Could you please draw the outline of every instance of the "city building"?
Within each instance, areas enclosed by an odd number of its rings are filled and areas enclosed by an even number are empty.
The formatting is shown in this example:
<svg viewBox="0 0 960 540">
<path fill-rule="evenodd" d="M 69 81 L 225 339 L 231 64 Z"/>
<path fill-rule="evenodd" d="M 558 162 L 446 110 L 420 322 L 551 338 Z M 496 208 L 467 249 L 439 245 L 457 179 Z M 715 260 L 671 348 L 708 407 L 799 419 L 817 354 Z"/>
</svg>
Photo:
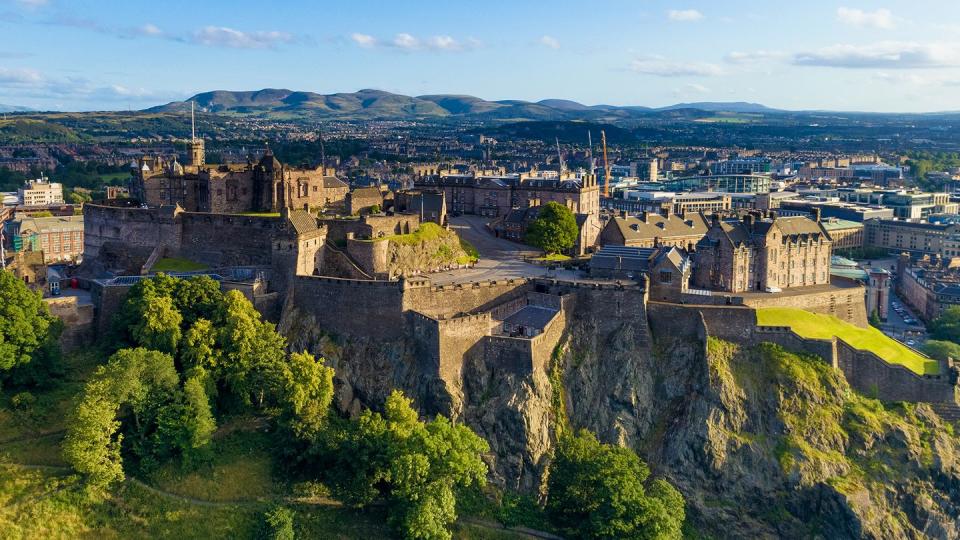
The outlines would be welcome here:
<svg viewBox="0 0 960 540">
<path fill-rule="evenodd" d="M 761 291 L 774 292 L 788 288 L 829 284 L 832 241 L 820 222 L 806 217 L 762 217 L 761 212 L 746 214 L 741 220 L 722 220 L 715 215 L 705 236 L 697 245 L 694 260 L 693 282 L 695 287 L 732 292 Z"/>
<path fill-rule="evenodd" d="M 946 258 L 956 257 L 960 256 L 960 225 L 948 223 L 936 223 L 907 221 L 891 219 L 872 219 L 865 222 L 865 242 L 867 246 L 885 249 L 899 253 L 907 252 L 916 257 L 926 255 L 935 255 Z"/>
<path fill-rule="evenodd" d="M 644 212 L 649 212 L 663 215 L 674 214 L 680 215 L 699 212 L 707 214 L 715 212 L 723 212 L 731 210 L 731 195 L 726 193 L 712 192 L 702 192 L 680 193 L 652 191 L 628 190 L 623 192 L 623 198 L 603 198 L 602 203 L 603 208 L 630 214 L 638 214 Z"/>
<path fill-rule="evenodd" d="M 84 223 L 83 216 L 55 216 L 53 217 L 27 217 L 13 221 L 10 225 L 11 241 L 14 252 L 29 251 L 43 253 L 43 262 L 47 264 L 62 262 L 80 262 L 84 249 Z"/>
<path fill-rule="evenodd" d="M 823 218 L 834 218 L 863 223 L 872 219 L 891 219 L 895 216 L 892 209 L 881 206 L 868 206 L 831 200 L 824 201 L 820 200 L 790 199 L 780 201 L 778 213 L 782 215 L 813 215 L 817 210 Z"/>
<path fill-rule="evenodd" d="M 598 241 L 599 246 L 612 245 L 647 248 L 659 246 L 674 246 L 686 249 L 700 241 L 707 232 L 708 223 L 701 213 L 689 213 L 682 216 L 673 214 L 663 215 L 644 211 L 639 217 L 621 215 L 608 220 L 601 232 Z"/>
<path fill-rule="evenodd" d="M 960 305 L 960 259 L 947 259 L 937 256 L 926 256 L 914 261 L 904 253 L 898 261 L 898 272 L 897 289 L 900 296 L 918 315 L 922 319 L 928 322 L 940 316 L 948 307 Z"/>
<path fill-rule="evenodd" d="M 64 204 L 63 191 L 62 184 L 53 182 L 41 175 L 41 178 L 29 182 L 23 187 L 18 190 L 17 194 L 20 205 L 27 206 L 42 206 Z"/>
<path fill-rule="evenodd" d="M 676 191 L 716 191 L 732 193 L 765 193 L 771 191 L 772 179 L 770 175 L 762 174 L 715 174 L 717 175 L 691 176 L 670 179 L 663 182 L 665 190 Z"/>
<path fill-rule="evenodd" d="M 744 157 L 725 160 L 716 163 L 711 166 L 711 173 L 718 175 L 738 175 L 749 174 L 770 173 L 772 168 L 772 160 L 764 157 Z"/>
<path fill-rule="evenodd" d="M 864 223 L 834 218 L 821 219 L 821 224 L 830 236 L 833 243 L 833 250 L 864 247 Z"/>
</svg>

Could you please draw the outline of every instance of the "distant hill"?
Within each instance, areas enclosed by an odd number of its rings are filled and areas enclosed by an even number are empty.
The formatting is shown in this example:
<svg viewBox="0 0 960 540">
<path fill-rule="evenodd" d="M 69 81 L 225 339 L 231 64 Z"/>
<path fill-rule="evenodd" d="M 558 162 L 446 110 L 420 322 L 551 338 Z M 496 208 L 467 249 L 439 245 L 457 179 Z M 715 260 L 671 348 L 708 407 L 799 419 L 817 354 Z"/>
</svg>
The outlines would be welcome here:
<svg viewBox="0 0 960 540">
<path fill-rule="evenodd" d="M 692 103 L 682 103 L 655 109 L 659 111 L 665 111 L 683 109 L 691 109 L 712 112 L 754 113 L 776 113 L 784 111 L 767 107 L 761 104 L 745 102 L 696 102 Z"/>
<path fill-rule="evenodd" d="M 284 89 L 265 89 L 254 91 L 228 91 L 220 90 L 201 93 L 181 102 L 173 102 L 148 109 L 147 112 L 180 112 L 188 110 L 192 101 L 202 110 L 216 113 L 277 118 L 290 117 L 361 119 L 390 119 L 399 120 L 465 118 L 508 121 L 531 120 L 551 121 L 576 120 L 599 122 L 611 122 L 643 118 L 661 111 L 689 109 L 707 112 L 760 113 L 780 112 L 758 104 L 740 102 L 732 103 L 685 103 L 657 109 L 636 106 L 586 105 L 574 101 L 558 99 L 547 99 L 536 102 L 517 100 L 488 101 L 474 96 L 448 94 L 408 96 L 378 90 L 366 89 L 351 93 L 322 94 Z"/>
<path fill-rule="evenodd" d="M 28 112 L 35 110 L 28 107 L 14 105 L 0 104 L 0 113 Z"/>
</svg>

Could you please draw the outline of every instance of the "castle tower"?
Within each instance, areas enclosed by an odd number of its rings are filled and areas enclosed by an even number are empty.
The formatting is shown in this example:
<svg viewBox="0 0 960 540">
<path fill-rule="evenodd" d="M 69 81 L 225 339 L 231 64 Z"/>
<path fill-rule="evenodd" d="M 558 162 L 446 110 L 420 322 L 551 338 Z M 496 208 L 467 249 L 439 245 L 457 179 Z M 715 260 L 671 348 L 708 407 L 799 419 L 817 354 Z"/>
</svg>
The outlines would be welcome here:
<svg viewBox="0 0 960 540">
<path fill-rule="evenodd" d="M 205 147 L 203 139 L 197 139 L 195 131 L 194 102 L 191 102 L 191 140 L 189 144 L 189 149 L 190 165 L 197 166 L 201 166 L 205 164 Z"/>
</svg>

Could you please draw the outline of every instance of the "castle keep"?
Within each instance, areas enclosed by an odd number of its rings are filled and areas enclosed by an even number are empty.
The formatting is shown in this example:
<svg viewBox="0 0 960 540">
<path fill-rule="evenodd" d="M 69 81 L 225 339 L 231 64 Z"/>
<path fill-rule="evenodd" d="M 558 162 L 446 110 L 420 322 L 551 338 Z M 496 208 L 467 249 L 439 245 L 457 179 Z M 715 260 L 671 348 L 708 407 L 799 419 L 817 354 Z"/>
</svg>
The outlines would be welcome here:
<svg viewBox="0 0 960 540">
<path fill-rule="evenodd" d="M 295 168 L 281 163 L 268 148 L 261 159 L 255 162 L 251 159 L 241 164 L 209 165 L 205 163 L 202 145 L 192 144 L 191 149 L 192 163 L 185 165 L 159 157 L 144 157 L 139 160 L 131 188 L 132 197 L 144 202 L 149 206 L 178 205 L 188 211 L 220 213 L 277 212 L 284 208 L 289 209 L 310 210 L 342 207 L 349 190 L 348 185 L 334 175 L 333 171 L 322 166 L 314 168 Z"/>
</svg>

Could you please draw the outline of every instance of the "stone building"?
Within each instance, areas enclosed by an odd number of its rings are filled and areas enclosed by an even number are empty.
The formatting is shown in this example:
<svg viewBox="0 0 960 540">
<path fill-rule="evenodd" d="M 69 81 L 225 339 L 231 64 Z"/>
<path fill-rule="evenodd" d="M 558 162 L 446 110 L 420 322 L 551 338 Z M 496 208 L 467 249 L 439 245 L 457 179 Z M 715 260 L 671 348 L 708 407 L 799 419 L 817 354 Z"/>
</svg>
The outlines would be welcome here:
<svg viewBox="0 0 960 540">
<path fill-rule="evenodd" d="M 401 190 L 394 194 L 393 211 L 400 213 L 410 213 L 418 215 L 421 222 L 432 222 L 442 226 L 447 226 L 447 212 L 446 201 L 443 191 L 437 190 Z"/>
<path fill-rule="evenodd" d="M 702 239 L 708 228 L 706 219 L 700 213 L 689 213 L 683 216 L 671 214 L 665 216 L 644 211 L 639 217 L 627 216 L 618 216 L 609 220 L 600 233 L 598 242 L 601 246 L 612 245 L 639 247 L 653 247 L 661 245 L 667 245 L 687 248 L 694 245 Z"/>
<path fill-rule="evenodd" d="M 724 221 L 715 215 L 705 237 L 697 244 L 693 277 L 694 287 L 732 292 L 764 291 L 773 292 L 788 288 L 829 284 L 832 241 L 820 222 L 804 217 L 784 217 L 764 218 L 758 213 L 751 213 L 736 221 Z"/>
<path fill-rule="evenodd" d="M 356 188 L 349 192 L 346 197 L 346 213 L 350 215 L 357 215 L 373 213 L 377 213 L 383 211 L 384 199 L 384 195 L 380 188 L 375 186 L 365 187 Z M 377 209 L 377 212 L 372 211 Z"/>
<path fill-rule="evenodd" d="M 881 248 L 896 252 L 907 252 L 914 256 L 935 255 L 945 259 L 960 256 L 960 224 L 920 222 L 908 221 L 893 219 L 872 219 L 865 222 L 865 242 L 866 246 Z"/>
<path fill-rule="evenodd" d="M 535 172 L 531 173 L 500 175 L 460 174 L 447 174 L 418 178 L 415 183 L 416 188 L 427 188 L 443 190 L 449 211 L 458 214 L 474 214 L 489 217 L 505 216 L 513 208 L 525 208 L 555 202 L 568 207 L 574 214 L 599 214 L 599 189 L 594 175 L 586 174 Z"/>
<path fill-rule="evenodd" d="M 322 166 L 315 168 L 297 168 L 280 163 L 269 148 L 259 161 L 236 164 L 209 165 L 202 162 L 184 166 L 175 159 L 171 161 L 155 156 L 147 156 L 140 158 L 131 187 L 131 195 L 151 207 L 166 205 L 179 205 L 186 210 L 217 213 L 276 212 L 284 209 L 312 210 L 343 205 L 349 186 L 334 176 L 333 171 Z M 198 160 L 202 158 L 203 149 L 191 146 L 191 151 Z"/>
<path fill-rule="evenodd" d="M 863 247 L 864 243 L 864 226 L 862 223 L 834 218 L 828 218 L 821 221 L 823 227 L 829 234 L 833 243 L 833 249 L 846 249 Z"/>
<path fill-rule="evenodd" d="M 920 317 L 927 322 L 939 317 L 948 307 L 960 305 L 960 258 L 944 259 L 938 256 L 926 256 L 913 262 L 909 255 L 904 252 L 898 261 L 898 271 L 897 290 L 903 300 L 915 310 Z"/>
</svg>

